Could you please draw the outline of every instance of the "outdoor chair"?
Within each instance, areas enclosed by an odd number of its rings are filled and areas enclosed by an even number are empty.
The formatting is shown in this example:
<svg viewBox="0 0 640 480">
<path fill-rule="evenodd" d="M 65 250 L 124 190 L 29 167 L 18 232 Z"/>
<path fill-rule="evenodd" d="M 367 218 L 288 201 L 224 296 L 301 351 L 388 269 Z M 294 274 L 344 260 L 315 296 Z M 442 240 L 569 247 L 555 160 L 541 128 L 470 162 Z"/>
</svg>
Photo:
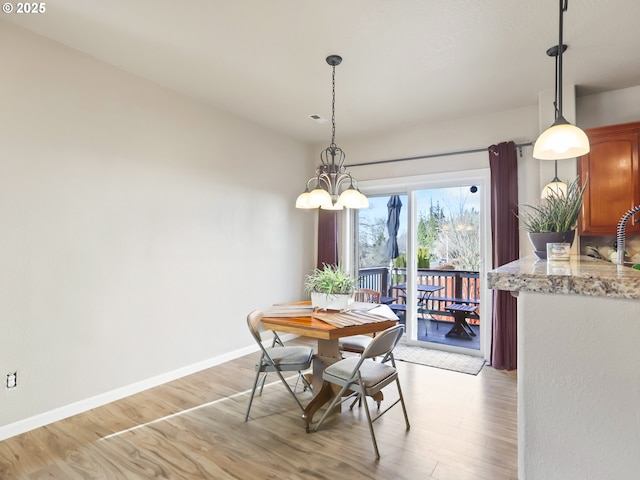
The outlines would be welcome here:
<svg viewBox="0 0 640 480">
<path fill-rule="evenodd" d="M 373 427 L 373 423 L 398 403 L 401 403 L 404 415 L 407 430 L 411 429 L 394 359 L 392 352 L 402 336 L 404 327 L 399 324 L 378 334 L 360 356 L 352 356 L 341 360 L 324 369 L 323 380 L 341 387 L 340 391 L 333 399 L 314 429 L 317 432 L 328 415 L 336 405 L 345 401 L 355 395 L 365 399 L 364 405 L 371 437 L 376 456 L 376 458 L 380 458 L 378 447 Z M 393 382 L 397 385 L 398 399 L 372 419 L 366 397 L 375 395 L 385 387 Z M 383 356 L 383 362 L 377 362 L 372 359 L 378 356 Z M 350 390 L 353 394 L 342 398 Z M 385 362 L 386 358 L 390 361 L 391 365 Z"/>
<path fill-rule="evenodd" d="M 339 339 L 339 347 L 340 351 L 361 354 L 371 341 L 373 337 L 366 335 L 354 335 L 347 337 L 343 337 Z M 355 293 L 355 301 L 360 302 L 375 303 L 379 303 L 381 295 L 380 292 L 370 289 L 360 288 Z"/>
<path fill-rule="evenodd" d="M 265 347 L 262 342 L 262 333 L 264 329 L 261 320 L 264 314 L 259 311 L 253 311 L 247 317 L 247 322 L 250 332 L 259 346 L 262 353 L 259 361 L 255 367 L 256 373 L 245 417 L 245 423 L 248 419 L 253 401 L 259 382 L 260 386 L 259 397 L 262 393 L 268 372 L 275 372 L 281 381 L 304 413 L 304 408 L 295 393 L 300 378 L 304 384 L 304 390 L 312 391 L 312 387 L 302 372 L 311 368 L 314 353 L 312 347 L 298 346 L 285 346 L 275 331 L 271 347 Z M 298 378 L 293 390 L 290 386 L 281 372 L 298 372 Z"/>
<path fill-rule="evenodd" d="M 359 302 L 376 303 L 376 304 L 380 303 L 381 293 L 375 290 L 363 288 L 359 288 L 355 293 L 354 297 L 355 301 Z"/>
</svg>

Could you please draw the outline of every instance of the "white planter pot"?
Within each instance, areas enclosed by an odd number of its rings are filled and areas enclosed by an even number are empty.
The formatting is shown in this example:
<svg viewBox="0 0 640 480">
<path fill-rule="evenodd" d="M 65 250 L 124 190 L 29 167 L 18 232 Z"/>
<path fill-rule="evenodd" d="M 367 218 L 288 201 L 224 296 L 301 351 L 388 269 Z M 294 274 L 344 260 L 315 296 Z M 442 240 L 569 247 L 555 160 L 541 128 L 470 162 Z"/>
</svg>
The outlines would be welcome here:
<svg viewBox="0 0 640 480">
<path fill-rule="evenodd" d="M 342 294 L 330 295 L 321 293 L 311 292 L 311 300 L 313 308 L 325 310 L 337 310 L 341 311 L 348 310 L 353 301 L 353 294 Z"/>
</svg>

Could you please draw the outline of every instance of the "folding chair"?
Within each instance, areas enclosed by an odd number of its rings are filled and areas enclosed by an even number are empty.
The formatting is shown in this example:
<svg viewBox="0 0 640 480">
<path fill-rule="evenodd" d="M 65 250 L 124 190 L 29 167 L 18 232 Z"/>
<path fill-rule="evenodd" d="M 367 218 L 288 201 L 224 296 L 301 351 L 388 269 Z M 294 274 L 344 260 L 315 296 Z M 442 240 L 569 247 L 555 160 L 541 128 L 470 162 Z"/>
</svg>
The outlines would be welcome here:
<svg viewBox="0 0 640 480">
<path fill-rule="evenodd" d="M 301 372 L 310 368 L 312 364 L 313 354 L 313 348 L 301 346 L 285 346 L 277 334 L 273 332 L 274 336 L 272 346 L 266 348 L 262 343 L 261 334 L 264 330 L 261 320 L 264 314 L 259 311 L 253 311 L 247 317 L 247 324 L 252 335 L 262 351 L 260 361 L 255 365 L 256 373 L 245 417 L 245 423 L 248 419 L 255 394 L 262 373 L 259 397 L 262 392 L 268 372 L 275 372 L 281 381 L 304 413 L 304 408 L 295 393 L 299 378 L 303 381 L 305 389 L 312 391 L 312 387 Z M 281 372 L 293 371 L 298 372 L 298 379 L 292 390 Z"/>
<path fill-rule="evenodd" d="M 355 292 L 354 297 L 355 301 L 359 302 L 376 303 L 380 303 L 380 299 L 381 295 L 379 291 L 364 288 L 360 288 Z"/>
<path fill-rule="evenodd" d="M 323 380 L 341 387 L 340 392 L 334 397 L 324 414 L 315 427 L 316 433 L 327 416 L 336 405 L 352 397 L 350 395 L 343 399 L 343 395 L 351 391 L 365 399 L 364 404 L 371 437 L 377 459 L 380 456 L 373 427 L 373 423 L 399 402 L 402 406 L 407 430 L 411 429 L 392 351 L 402 336 L 404 327 L 400 324 L 385 330 L 374 337 L 361 356 L 352 356 L 339 361 L 326 368 L 323 374 Z M 372 419 L 365 396 L 373 396 L 392 382 L 396 383 L 399 397 L 396 401 Z M 383 356 L 383 362 L 377 362 L 372 359 L 378 356 Z M 390 360 L 391 366 L 384 361 Z"/>
</svg>

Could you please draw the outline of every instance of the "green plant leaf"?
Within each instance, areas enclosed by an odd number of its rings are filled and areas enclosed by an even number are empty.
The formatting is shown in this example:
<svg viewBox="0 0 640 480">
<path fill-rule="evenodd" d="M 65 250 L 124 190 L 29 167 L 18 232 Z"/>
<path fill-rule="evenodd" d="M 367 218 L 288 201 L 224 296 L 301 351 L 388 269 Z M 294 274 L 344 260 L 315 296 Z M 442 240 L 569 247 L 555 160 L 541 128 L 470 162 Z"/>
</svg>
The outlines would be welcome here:
<svg viewBox="0 0 640 480">
<path fill-rule="evenodd" d="M 324 264 L 322 269 L 316 268 L 311 274 L 306 277 L 304 288 L 306 294 L 308 295 L 312 292 L 331 294 L 350 294 L 354 292 L 357 284 L 356 280 L 345 271 L 338 266 Z"/>
<path fill-rule="evenodd" d="M 582 204 L 583 197 L 587 182 L 582 186 L 579 185 L 579 178 L 576 179 L 567 185 L 567 190 L 566 194 L 562 192 L 553 192 L 545 199 L 541 200 L 538 205 L 523 205 L 519 207 L 519 212 L 517 216 L 520 220 L 524 229 L 529 232 L 537 233 L 546 232 L 562 232 L 572 230 L 576 228 Z"/>
</svg>

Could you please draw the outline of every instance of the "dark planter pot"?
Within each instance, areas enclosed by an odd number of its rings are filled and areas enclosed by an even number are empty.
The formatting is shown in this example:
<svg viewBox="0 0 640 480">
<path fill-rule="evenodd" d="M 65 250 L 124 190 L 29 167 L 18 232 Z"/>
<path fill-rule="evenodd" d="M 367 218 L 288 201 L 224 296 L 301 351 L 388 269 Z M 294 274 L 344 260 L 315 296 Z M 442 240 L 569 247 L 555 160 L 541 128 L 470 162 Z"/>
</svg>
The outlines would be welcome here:
<svg viewBox="0 0 640 480">
<path fill-rule="evenodd" d="M 547 232 L 537 233 L 529 232 L 528 235 L 531 242 L 534 247 L 534 253 L 539 259 L 547 259 L 546 244 L 549 243 L 568 243 L 572 245 L 575 237 L 575 230 L 563 232 Z"/>
</svg>

